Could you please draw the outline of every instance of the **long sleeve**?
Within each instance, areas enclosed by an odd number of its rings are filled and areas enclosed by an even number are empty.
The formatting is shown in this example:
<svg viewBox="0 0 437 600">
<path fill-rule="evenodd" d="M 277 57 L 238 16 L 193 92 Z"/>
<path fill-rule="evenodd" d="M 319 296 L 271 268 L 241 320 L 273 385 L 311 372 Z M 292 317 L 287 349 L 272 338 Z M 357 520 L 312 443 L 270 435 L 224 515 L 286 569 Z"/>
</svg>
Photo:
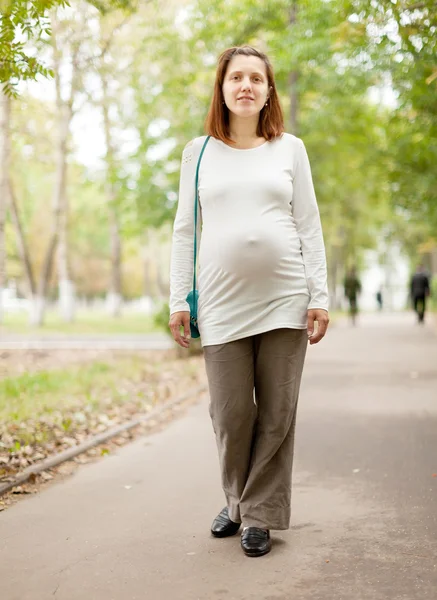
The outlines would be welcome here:
<svg viewBox="0 0 437 600">
<path fill-rule="evenodd" d="M 293 184 L 292 213 L 296 226 L 301 245 L 302 254 L 307 282 L 310 294 L 308 309 L 323 309 L 328 310 L 328 297 L 326 257 L 321 224 L 312 178 L 310 165 L 306 150 L 302 141 L 298 140 L 299 145 L 298 156 L 295 164 Z"/>
<path fill-rule="evenodd" d="M 194 263 L 194 211 L 195 189 L 195 175 L 198 157 L 200 152 L 198 137 L 191 143 L 187 144 L 182 155 L 177 213 L 175 218 L 173 230 L 170 275 L 170 314 L 180 311 L 189 311 L 189 306 L 185 299 L 192 288 Z M 197 248 L 199 248 L 200 234 L 201 211 L 198 210 Z"/>
</svg>

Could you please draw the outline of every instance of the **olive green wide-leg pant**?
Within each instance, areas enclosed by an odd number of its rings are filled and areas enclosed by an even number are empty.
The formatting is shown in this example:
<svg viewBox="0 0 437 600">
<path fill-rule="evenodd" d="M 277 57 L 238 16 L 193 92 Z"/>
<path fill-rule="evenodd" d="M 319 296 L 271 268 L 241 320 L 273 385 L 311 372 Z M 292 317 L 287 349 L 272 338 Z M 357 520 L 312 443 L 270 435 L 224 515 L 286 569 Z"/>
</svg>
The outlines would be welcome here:
<svg viewBox="0 0 437 600">
<path fill-rule="evenodd" d="M 245 525 L 278 530 L 288 529 L 290 520 L 291 482 L 297 405 L 302 372 L 308 342 L 306 330 L 284 329 L 274 330 L 220 345 L 204 346 L 204 352 L 210 395 L 210 412 L 217 443 L 223 488 L 227 500 L 230 518 Z"/>
</svg>

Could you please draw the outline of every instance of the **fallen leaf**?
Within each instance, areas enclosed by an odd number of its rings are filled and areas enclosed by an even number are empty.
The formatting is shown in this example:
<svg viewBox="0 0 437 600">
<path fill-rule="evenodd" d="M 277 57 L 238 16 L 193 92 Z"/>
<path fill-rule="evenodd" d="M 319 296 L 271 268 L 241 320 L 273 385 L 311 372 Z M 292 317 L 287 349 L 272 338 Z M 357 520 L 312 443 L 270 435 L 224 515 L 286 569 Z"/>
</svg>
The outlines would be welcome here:
<svg viewBox="0 0 437 600">
<path fill-rule="evenodd" d="M 91 390 L 89 395 L 65 396 L 56 408 L 17 422 L 12 421 L 0 422 L 0 483 L 11 482 L 24 469 L 39 462 L 52 455 L 77 445 L 94 435 L 114 425 L 123 423 L 138 415 L 148 413 L 170 396 L 179 394 L 179 387 L 185 388 L 195 384 L 205 383 L 205 375 L 201 356 L 194 356 L 182 361 L 166 351 L 152 353 L 147 351 L 139 372 L 134 362 L 135 377 L 121 377 L 116 389 L 102 387 Z M 67 351 L 45 352 L 27 350 L 13 353 L 0 353 L 0 378 L 13 377 L 22 373 L 49 372 L 101 360 L 110 364 L 126 360 L 124 353 L 122 359 L 116 352 L 100 351 Z M 71 461 L 57 466 L 52 475 L 44 474 L 34 477 L 33 486 L 62 474 L 67 475 L 73 472 L 79 464 L 85 464 L 112 451 L 154 428 L 162 428 L 184 408 L 186 405 L 167 411 L 134 429 L 128 431 Z M 15 490 L 9 494 L 26 494 L 33 493 L 24 486 L 15 486 Z M 126 486 L 127 491 L 133 486 Z"/>
<path fill-rule="evenodd" d="M 12 493 L 15 494 L 31 494 L 32 492 L 24 487 L 20 486 L 17 486 L 12 489 Z"/>
</svg>

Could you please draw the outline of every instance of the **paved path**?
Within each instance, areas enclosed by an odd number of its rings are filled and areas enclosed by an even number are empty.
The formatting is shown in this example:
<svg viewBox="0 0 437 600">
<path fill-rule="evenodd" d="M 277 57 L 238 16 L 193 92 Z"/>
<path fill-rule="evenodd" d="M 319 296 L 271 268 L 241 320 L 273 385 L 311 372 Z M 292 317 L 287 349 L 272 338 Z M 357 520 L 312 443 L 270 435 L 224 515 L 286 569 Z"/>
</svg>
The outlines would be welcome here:
<svg viewBox="0 0 437 600">
<path fill-rule="evenodd" d="M 319 347 L 310 348 L 304 379 L 298 420 L 292 526 L 288 532 L 273 532 L 274 550 L 264 558 L 250 559 L 241 554 L 238 537 L 218 541 L 208 536 L 210 521 L 224 503 L 218 481 L 218 465 L 205 398 L 161 433 L 139 440 L 96 463 L 83 466 L 74 476 L 0 513 L 0 599 L 9 600 L 435 600 L 437 596 L 437 476 L 437 401 L 437 339 L 429 328 L 416 326 L 411 316 L 377 316 L 365 318 L 355 329 L 339 324 Z"/>
<path fill-rule="evenodd" d="M 77 349 L 85 349 L 124 350 L 166 350 L 175 346 L 169 335 L 157 333 L 155 334 L 137 334 L 123 335 L 119 334 L 97 335 L 43 334 L 45 335 L 31 334 L 8 334 L 0 336 L 0 350 L 13 350 L 17 349 L 46 350 Z"/>
</svg>

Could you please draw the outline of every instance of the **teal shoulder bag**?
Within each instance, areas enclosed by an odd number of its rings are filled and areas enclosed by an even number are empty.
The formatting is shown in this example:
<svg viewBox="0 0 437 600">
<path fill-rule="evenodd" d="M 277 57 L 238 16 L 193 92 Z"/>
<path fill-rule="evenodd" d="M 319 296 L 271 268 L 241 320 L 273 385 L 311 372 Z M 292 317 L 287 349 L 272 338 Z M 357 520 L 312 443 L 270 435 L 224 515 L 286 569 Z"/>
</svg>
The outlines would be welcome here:
<svg viewBox="0 0 437 600">
<path fill-rule="evenodd" d="M 193 283 L 193 288 L 189 293 L 186 299 L 189 305 L 190 311 L 190 333 L 192 338 L 200 338 L 200 333 L 198 327 L 198 291 L 196 288 L 196 278 L 197 256 L 197 221 L 199 198 L 198 188 L 199 170 L 202 157 L 207 144 L 211 136 L 207 136 L 199 156 L 197 164 L 195 180 L 194 209 L 194 260 Z"/>
</svg>

